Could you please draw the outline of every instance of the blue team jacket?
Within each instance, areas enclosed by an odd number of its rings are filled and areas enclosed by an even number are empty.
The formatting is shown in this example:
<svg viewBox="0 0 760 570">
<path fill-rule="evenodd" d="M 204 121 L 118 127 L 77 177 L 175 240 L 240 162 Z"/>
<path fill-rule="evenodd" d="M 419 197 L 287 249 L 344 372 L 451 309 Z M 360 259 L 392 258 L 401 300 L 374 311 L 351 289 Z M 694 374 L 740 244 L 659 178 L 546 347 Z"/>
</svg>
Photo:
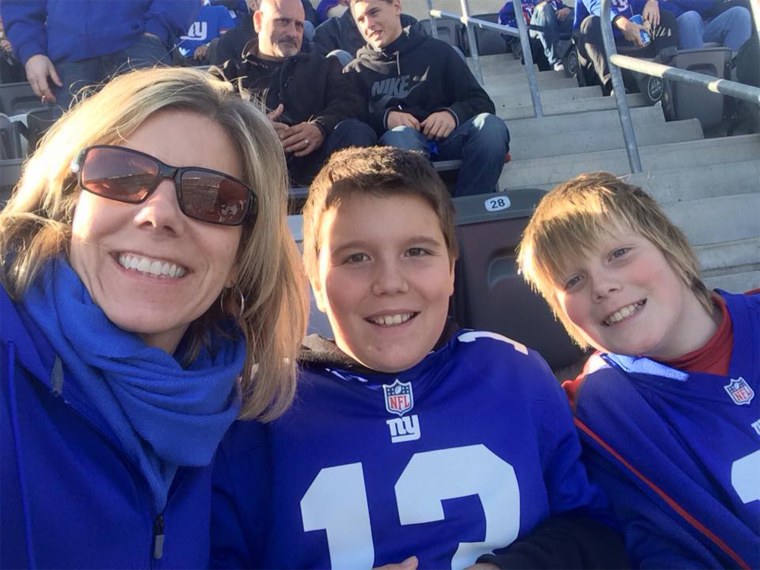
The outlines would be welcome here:
<svg viewBox="0 0 760 570">
<path fill-rule="evenodd" d="M 6 32 L 19 59 L 25 64 L 30 57 L 37 54 L 46 54 L 54 64 L 63 61 L 78 61 L 119 51 L 134 43 L 141 34 L 150 33 L 159 37 L 169 48 L 180 35 L 186 33 L 200 8 L 199 0 L 3 0 L 0 7 Z"/>
<path fill-rule="evenodd" d="M 760 568 L 760 294 L 735 295 L 721 292 L 732 320 L 734 343 L 728 376 L 687 372 L 644 358 L 605 354 L 595 355 L 576 396 L 576 421 L 584 447 L 584 457 L 591 477 L 605 489 L 622 526 L 633 564 L 645 568 Z"/>
<path fill-rule="evenodd" d="M 168 503 L 163 513 L 155 512 L 153 499 L 147 483 L 105 424 L 80 396 L 75 382 L 60 365 L 49 343 L 20 307 L 10 300 L 4 289 L 0 287 L 0 501 L 3 509 L 0 529 L 0 568 L 204 568 L 208 565 L 211 468 L 180 468 L 170 489 Z"/>
</svg>

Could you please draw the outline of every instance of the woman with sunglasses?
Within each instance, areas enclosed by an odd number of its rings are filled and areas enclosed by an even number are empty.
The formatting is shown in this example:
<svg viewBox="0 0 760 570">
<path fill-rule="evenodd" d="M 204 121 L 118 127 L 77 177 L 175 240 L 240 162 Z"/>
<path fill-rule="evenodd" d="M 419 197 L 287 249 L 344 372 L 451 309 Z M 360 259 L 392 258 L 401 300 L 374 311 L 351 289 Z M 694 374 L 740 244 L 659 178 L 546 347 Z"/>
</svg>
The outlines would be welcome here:
<svg viewBox="0 0 760 570">
<path fill-rule="evenodd" d="M 298 255 L 286 224 L 286 171 L 281 146 L 266 117 L 220 82 L 196 70 L 159 69 L 123 75 L 60 119 L 28 162 L 16 191 L 0 215 L 0 426 L 1 567 L 112 568 L 205 568 L 208 557 L 210 464 L 222 435 L 237 416 L 267 420 L 278 416 L 293 399 L 296 349 L 305 329 L 307 306 Z"/>
</svg>

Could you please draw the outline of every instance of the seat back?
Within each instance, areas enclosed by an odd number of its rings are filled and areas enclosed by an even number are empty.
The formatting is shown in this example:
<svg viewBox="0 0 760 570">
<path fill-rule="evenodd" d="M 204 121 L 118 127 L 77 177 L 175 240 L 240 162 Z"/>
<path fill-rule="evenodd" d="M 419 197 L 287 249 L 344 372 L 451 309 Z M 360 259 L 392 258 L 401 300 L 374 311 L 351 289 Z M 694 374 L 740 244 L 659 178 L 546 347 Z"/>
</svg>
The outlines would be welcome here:
<svg viewBox="0 0 760 570">
<path fill-rule="evenodd" d="M 0 84 L 0 112 L 10 116 L 18 115 L 40 106 L 40 100 L 34 93 L 31 86 L 27 81 L 20 83 L 14 83 Z"/>
<path fill-rule="evenodd" d="M 7 115 L 0 113 L 0 159 L 16 159 L 24 157 L 17 123 L 11 120 Z"/>
<path fill-rule="evenodd" d="M 451 19 L 440 18 L 435 20 L 436 29 L 439 39 L 455 47 L 460 50 L 462 49 L 459 39 L 462 25 L 456 21 Z M 417 22 L 418 29 L 424 34 L 432 36 L 431 19 L 424 19 Z"/>
<path fill-rule="evenodd" d="M 675 115 L 676 120 L 698 118 L 702 124 L 703 130 L 719 125 L 722 121 L 724 113 L 724 95 L 708 91 L 699 86 L 695 86 L 680 82 L 671 82 Z M 707 48 L 690 50 L 680 50 L 668 64 L 674 67 L 713 76 L 720 79 L 730 79 L 731 49 L 722 47 Z"/>
<path fill-rule="evenodd" d="M 453 316 L 460 326 L 497 332 L 520 342 L 540 352 L 554 370 L 566 367 L 578 361 L 582 356 L 581 351 L 571 340 L 560 323 L 555 320 L 546 302 L 528 286 L 517 272 L 515 251 L 523 232 L 538 202 L 545 192 L 538 189 L 522 189 L 454 199 L 457 215 L 457 232 L 461 255 L 456 267 L 456 282 L 452 305 Z"/>
<path fill-rule="evenodd" d="M 509 51 L 507 38 L 495 30 L 483 28 L 476 24 L 471 23 L 470 26 L 472 26 L 479 55 L 489 55 L 506 53 Z M 474 18 L 494 23 L 498 23 L 498 13 L 485 13 L 471 16 Z M 461 30 L 463 51 L 468 55 L 471 55 L 467 39 L 466 29 L 463 25 Z"/>
</svg>

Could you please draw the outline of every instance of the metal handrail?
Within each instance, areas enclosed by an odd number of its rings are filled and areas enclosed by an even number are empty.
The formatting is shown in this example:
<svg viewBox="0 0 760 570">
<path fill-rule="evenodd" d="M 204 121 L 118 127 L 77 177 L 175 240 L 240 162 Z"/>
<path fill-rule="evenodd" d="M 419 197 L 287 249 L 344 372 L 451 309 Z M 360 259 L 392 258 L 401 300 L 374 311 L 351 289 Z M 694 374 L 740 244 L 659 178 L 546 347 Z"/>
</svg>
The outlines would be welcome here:
<svg viewBox="0 0 760 570">
<path fill-rule="evenodd" d="M 616 99 L 622 131 L 631 172 L 635 173 L 643 170 L 630 112 L 627 100 L 621 71 L 621 67 L 629 70 L 678 82 L 682 82 L 703 87 L 710 91 L 748 101 L 760 106 L 760 88 L 695 72 L 680 69 L 654 62 L 617 54 L 612 27 L 612 20 L 610 12 L 610 0 L 602 0 L 600 8 L 601 29 L 605 52 L 608 61 L 612 86 Z M 760 9 L 755 12 L 753 8 L 756 25 L 760 26 Z"/>
<path fill-rule="evenodd" d="M 429 12 L 431 19 L 431 31 L 436 30 L 432 37 L 437 37 L 437 29 L 432 19 L 439 18 L 446 18 L 458 20 L 464 24 L 467 31 L 468 40 L 475 74 L 479 82 L 483 85 L 483 75 L 479 60 L 478 50 L 473 29 L 469 24 L 474 24 L 482 28 L 490 29 L 501 32 L 520 39 L 534 113 L 535 117 L 543 117 L 543 109 L 538 86 L 535 68 L 530 47 L 527 25 L 522 16 L 521 0 L 513 0 L 518 28 L 499 24 L 475 18 L 469 17 L 469 9 L 468 0 L 461 0 L 463 15 L 432 9 L 432 0 L 428 0 Z"/>
</svg>

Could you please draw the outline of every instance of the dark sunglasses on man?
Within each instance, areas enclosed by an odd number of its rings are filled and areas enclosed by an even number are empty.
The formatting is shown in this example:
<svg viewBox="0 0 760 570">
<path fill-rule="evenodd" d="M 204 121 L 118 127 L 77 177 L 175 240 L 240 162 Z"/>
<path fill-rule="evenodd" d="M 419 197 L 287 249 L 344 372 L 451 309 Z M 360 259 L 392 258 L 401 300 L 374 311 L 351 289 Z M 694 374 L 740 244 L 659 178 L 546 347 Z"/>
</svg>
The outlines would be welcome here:
<svg viewBox="0 0 760 570">
<path fill-rule="evenodd" d="M 208 223 L 232 226 L 241 225 L 248 215 L 255 219 L 257 212 L 257 200 L 254 191 L 243 182 L 224 173 L 200 167 L 177 167 L 166 164 L 152 156 L 129 148 L 107 145 L 96 145 L 84 149 L 72 163 L 72 172 L 76 173 L 80 187 L 98 196 L 130 204 L 142 203 L 154 192 L 163 179 L 170 179 L 174 181 L 177 199 L 181 211 L 188 217 Z"/>
</svg>

